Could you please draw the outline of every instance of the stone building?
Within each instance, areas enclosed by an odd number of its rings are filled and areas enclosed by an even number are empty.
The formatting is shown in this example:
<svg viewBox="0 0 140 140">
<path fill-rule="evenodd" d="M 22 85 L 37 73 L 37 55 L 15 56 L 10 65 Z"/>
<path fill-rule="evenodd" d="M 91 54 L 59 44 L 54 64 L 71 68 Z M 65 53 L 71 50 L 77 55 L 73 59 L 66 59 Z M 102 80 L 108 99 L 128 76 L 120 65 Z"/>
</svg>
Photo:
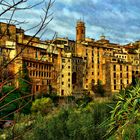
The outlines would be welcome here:
<svg viewBox="0 0 140 140">
<path fill-rule="evenodd" d="M 10 82 L 16 86 L 18 86 L 18 79 L 21 72 L 24 68 L 23 64 L 26 64 L 26 68 L 28 69 L 28 73 L 31 80 L 32 90 L 33 93 L 42 92 L 47 92 L 48 88 L 48 85 L 53 85 L 52 81 L 54 77 L 53 73 L 52 72 L 54 68 L 53 63 L 55 57 L 53 57 L 48 53 L 50 46 L 44 42 L 40 41 L 39 38 L 32 38 L 32 36 L 29 36 L 24 34 L 24 30 L 16 28 L 16 26 L 3 23 L 1 23 L 0 26 L 1 31 L 0 33 L 1 37 L 0 41 L 1 59 L 1 71 L 2 73 L 8 70 L 8 74 L 10 71 L 10 77 L 12 77 L 12 82 L 6 79 L 8 78 L 9 80 L 9 75 L 6 76 L 8 77 L 2 78 L 2 83 L 5 79 L 6 80 Z"/>
<path fill-rule="evenodd" d="M 118 92 L 132 83 L 133 77 L 140 77 L 140 42 L 138 41 L 129 44 L 123 45 L 111 43 L 103 34 L 98 41 L 91 38 L 86 38 L 86 29 L 84 21 L 78 20 L 76 27 L 76 41 L 65 38 L 56 38 L 52 40 L 41 41 L 39 38 L 26 35 L 23 29 L 19 29 L 14 25 L 9 25 L 5 23 L 0 23 L 0 59 L 1 71 L 0 78 L 2 83 L 6 78 L 10 76 L 9 84 L 14 84 L 18 87 L 18 80 L 20 71 L 23 71 L 25 65 L 28 70 L 28 74 L 31 80 L 32 89 L 32 93 L 36 94 L 39 93 L 48 93 L 48 92 L 51 85 L 52 92 L 56 92 L 59 96 L 67 96 L 85 92 L 93 93 L 91 88 L 92 84 L 97 85 L 98 81 L 100 80 L 108 93 Z"/>
<path fill-rule="evenodd" d="M 90 91 L 90 85 L 94 82 L 95 86 L 97 84 L 99 80 L 103 82 L 102 83 L 106 89 L 107 92 L 110 93 L 115 92 L 119 92 L 119 91 L 127 86 L 132 83 L 132 72 L 133 72 L 135 68 L 134 64 L 130 60 L 130 54 L 127 49 L 126 51 L 125 46 L 124 46 L 117 44 L 112 43 L 107 40 L 104 35 L 101 36 L 99 40 L 96 41 L 93 39 L 86 38 L 85 33 L 85 28 L 86 30 L 85 23 L 82 21 L 78 21 L 76 27 L 76 53 L 78 56 L 83 58 L 86 62 L 86 67 L 84 79 L 83 84 L 84 82 L 84 88 Z M 133 57 L 134 57 L 138 58 L 136 54 L 135 53 Z"/>
</svg>

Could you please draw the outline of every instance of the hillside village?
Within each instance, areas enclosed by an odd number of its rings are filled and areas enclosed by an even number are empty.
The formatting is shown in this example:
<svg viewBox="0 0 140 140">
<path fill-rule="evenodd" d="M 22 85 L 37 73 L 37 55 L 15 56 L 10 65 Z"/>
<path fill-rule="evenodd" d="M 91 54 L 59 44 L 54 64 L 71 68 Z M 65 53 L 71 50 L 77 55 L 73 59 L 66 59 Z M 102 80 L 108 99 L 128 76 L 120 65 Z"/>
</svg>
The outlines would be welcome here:
<svg viewBox="0 0 140 140">
<path fill-rule="evenodd" d="M 61 38 L 57 37 L 52 40 L 41 41 L 40 38 L 34 37 L 24 34 L 24 29 L 18 28 L 14 25 L 9 25 L 5 23 L 0 22 L 0 37 L 1 35 L 0 44 L 0 63 L 2 71 L 0 76 L 1 82 L 5 81 L 7 77 L 11 77 L 7 84 L 12 85 L 19 86 L 18 79 L 20 72 L 27 68 L 28 72 L 28 75 L 31 80 L 31 90 L 33 94 L 47 93 L 51 87 L 51 91 L 57 93 L 57 95 L 64 96 L 76 95 L 80 93 L 87 93 L 94 94 L 94 86 L 101 82 L 107 94 L 117 93 L 131 84 L 136 77 L 140 77 L 140 41 L 130 42 L 129 44 L 123 45 L 111 43 L 103 34 L 98 41 L 91 38 L 86 38 L 86 25 L 82 20 L 78 20 L 75 28 L 76 36 L 76 40 L 71 40 L 67 38 Z"/>
</svg>

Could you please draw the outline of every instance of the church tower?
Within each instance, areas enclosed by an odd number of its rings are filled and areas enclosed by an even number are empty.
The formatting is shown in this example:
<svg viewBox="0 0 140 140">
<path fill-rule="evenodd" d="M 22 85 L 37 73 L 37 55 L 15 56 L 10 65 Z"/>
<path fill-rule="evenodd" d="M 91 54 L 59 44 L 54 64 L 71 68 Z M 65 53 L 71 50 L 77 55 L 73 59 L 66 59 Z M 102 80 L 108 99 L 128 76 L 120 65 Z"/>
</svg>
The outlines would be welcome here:
<svg viewBox="0 0 140 140">
<path fill-rule="evenodd" d="M 79 43 L 85 40 L 85 23 L 83 21 L 79 20 L 77 21 L 76 32 L 76 42 Z"/>
</svg>

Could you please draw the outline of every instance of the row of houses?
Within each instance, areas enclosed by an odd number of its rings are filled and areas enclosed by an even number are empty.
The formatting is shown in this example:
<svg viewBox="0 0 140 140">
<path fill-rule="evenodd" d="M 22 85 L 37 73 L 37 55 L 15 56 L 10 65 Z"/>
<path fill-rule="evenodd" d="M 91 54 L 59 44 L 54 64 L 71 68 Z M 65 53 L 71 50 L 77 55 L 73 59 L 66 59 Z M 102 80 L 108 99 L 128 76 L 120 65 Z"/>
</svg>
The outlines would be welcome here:
<svg viewBox="0 0 140 140">
<path fill-rule="evenodd" d="M 51 90 L 61 96 L 66 96 L 73 95 L 85 92 L 93 93 L 91 88 L 98 83 L 99 79 L 108 93 L 112 93 L 117 92 L 131 84 L 134 77 L 139 77 L 140 73 L 140 41 L 124 45 L 112 43 L 103 36 L 101 36 L 99 40 L 95 40 L 90 38 L 86 38 L 86 32 L 85 23 L 82 21 L 78 21 L 76 27 L 76 40 L 71 40 L 67 38 L 56 38 L 52 40 L 41 41 L 39 38 L 26 35 L 23 29 L 20 29 L 13 25 L 9 25 L 5 23 L 0 23 L 0 54 L 1 76 L 0 74 L 1 83 L 7 82 L 7 84 L 13 84 L 18 87 L 18 78 L 25 67 L 28 71 L 28 75 L 31 79 L 32 93 L 36 94 L 43 93 L 47 93 L 51 85 Z"/>
</svg>

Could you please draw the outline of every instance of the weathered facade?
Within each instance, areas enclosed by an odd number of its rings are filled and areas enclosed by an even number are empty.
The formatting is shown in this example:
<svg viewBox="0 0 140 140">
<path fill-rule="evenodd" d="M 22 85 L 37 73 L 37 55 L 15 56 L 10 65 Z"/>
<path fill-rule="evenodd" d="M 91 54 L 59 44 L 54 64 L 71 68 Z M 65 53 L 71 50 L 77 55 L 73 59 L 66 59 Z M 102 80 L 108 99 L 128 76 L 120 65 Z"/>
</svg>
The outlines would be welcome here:
<svg viewBox="0 0 140 140">
<path fill-rule="evenodd" d="M 0 23 L 0 49 L 1 81 L 2 82 L 8 77 L 13 80 L 8 83 L 18 86 L 18 81 L 19 73 L 25 68 L 25 64 L 28 71 L 28 75 L 31 79 L 32 91 L 34 94 L 41 93 L 47 93 L 51 85 L 52 92 L 56 92 L 59 96 L 67 96 L 75 94 L 82 93 L 86 91 L 92 93 L 92 89 L 91 86 L 97 84 L 100 79 L 105 88 L 108 93 L 118 92 L 132 83 L 133 77 L 140 77 L 140 43 L 139 41 L 122 46 L 124 45 L 115 44 L 106 39 L 103 34 L 98 41 L 90 38 L 86 38 L 86 29 L 84 21 L 78 21 L 76 27 L 76 41 L 70 40 L 67 38 L 56 38 L 52 40 L 42 41 L 38 37 L 33 38 L 32 36 L 25 35 L 24 30 L 16 28 L 17 27 L 13 25 L 9 25 L 5 23 Z"/>
</svg>

